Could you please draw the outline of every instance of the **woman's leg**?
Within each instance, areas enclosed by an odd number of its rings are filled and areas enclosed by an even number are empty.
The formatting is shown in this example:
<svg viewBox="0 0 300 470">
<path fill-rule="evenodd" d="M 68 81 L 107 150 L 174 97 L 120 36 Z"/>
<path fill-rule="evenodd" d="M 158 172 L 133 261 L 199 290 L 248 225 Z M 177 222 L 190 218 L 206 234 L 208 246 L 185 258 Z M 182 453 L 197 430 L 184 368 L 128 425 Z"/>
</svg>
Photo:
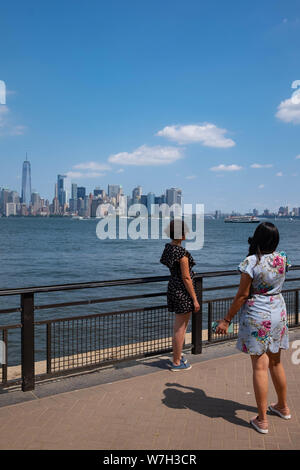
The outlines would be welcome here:
<svg viewBox="0 0 300 470">
<path fill-rule="evenodd" d="M 266 421 L 266 416 L 268 404 L 267 402 L 268 388 L 268 375 L 269 359 L 268 355 L 265 353 L 259 356 L 257 355 L 251 355 L 252 364 L 253 370 L 253 383 L 256 400 L 257 403 L 259 420 L 262 421 Z"/>
<path fill-rule="evenodd" d="M 278 401 L 275 407 L 280 410 L 284 410 L 284 414 L 289 414 L 289 411 L 287 403 L 287 385 L 285 373 L 283 366 L 280 359 L 280 349 L 279 352 L 275 353 L 268 351 L 269 363 L 269 367 L 272 380 L 278 397 Z"/>
<path fill-rule="evenodd" d="M 185 314 L 175 314 L 175 318 L 173 332 L 172 347 L 173 345 L 173 361 L 174 365 L 179 365 L 180 363 L 183 345 L 186 331 L 187 327 L 190 317 L 191 313 L 187 313 Z"/>
</svg>

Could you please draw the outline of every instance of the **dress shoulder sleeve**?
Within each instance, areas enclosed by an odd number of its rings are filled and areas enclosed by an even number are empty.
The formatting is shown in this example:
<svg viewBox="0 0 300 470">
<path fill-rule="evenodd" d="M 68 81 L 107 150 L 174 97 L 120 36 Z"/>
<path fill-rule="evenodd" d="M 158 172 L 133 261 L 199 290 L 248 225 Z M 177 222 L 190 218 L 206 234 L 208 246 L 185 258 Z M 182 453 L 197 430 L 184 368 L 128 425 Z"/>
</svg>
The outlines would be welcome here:
<svg viewBox="0 0 300 470">
<path fill-rule="evenodd" d="M 245 273 L 248 274 L 253 280 L 254 274 L 254 267 L 256 266 L 257 262 L 257 260 L 256 255 L 252 255 L 248 256 L 239 264 L 238 269 L 241 273 Z"/>
<path fill-rule="evenodd" d="M 179 247 L 175 247 L 174 252 L 174 262 L 178 261 L 185 256 L 187 256 L 187 252 L 186 251 L 183 247 L 177 246 Z"/>
<path fill-rule="evenodd" d="M 285 258 L 286 272 L 288 271 L 288 270 L 292 265 L 285 251 L 281 251 L 280 254 L 281 256 Z"/>
</svg>

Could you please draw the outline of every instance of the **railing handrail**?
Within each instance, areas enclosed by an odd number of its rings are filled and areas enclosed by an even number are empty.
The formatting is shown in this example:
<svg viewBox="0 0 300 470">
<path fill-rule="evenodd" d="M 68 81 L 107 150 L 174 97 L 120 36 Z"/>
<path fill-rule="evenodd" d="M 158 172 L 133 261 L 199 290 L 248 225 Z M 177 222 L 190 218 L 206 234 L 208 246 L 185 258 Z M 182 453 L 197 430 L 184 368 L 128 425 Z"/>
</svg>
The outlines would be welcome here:
<svg viewBox="0 0 300 470">
<path fill-rule="evenodd" d="M 131 278 L 115 280 L 84 282 L 43 286 L 37 286 L 18 288 L 10 288 L 0 289 L 0 296 L 16 295 L 30 293 L 34 294 L 39 293 L 53 292 L 58 291 L 75 290 L 92 288 L 109 287 L 133 285 L 167 281 L 171 278 L 168 274 L 161 276 L 154 276 L 135 278 Z M 200 278 L 222 277 L 236 275 L 240 272 L 237 270 L 225 270 L 199 273 L 195 273 L 195 278 L 199 279 Z M 300 270 L 300 265 L 296 265 L 289 268 L 289 271 L 294 270 Z"/>
</svg>

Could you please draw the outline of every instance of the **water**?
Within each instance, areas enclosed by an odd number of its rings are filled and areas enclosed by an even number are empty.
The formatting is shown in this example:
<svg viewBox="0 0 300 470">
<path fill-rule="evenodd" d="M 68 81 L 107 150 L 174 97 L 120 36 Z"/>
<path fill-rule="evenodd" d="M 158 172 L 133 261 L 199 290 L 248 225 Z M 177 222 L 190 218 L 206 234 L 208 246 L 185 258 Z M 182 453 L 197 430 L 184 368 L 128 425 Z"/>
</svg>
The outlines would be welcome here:
<svg viewBox="0 0 300 470">
<path fill-rule="evenodd" d="M 68 283 L 96 281 L 162 275 L 168 275 L 168 270 L 158 262 L 166 240 L 99 240 L 96 236 L 96 226 L 98 221 L 94 219 L 82 220 L 73 220 L 66 218 L 7 218 L 1 217 L 0 222 L 1 243 L 0 247 L 1 267 L 1 288 L 9 288 Z M 196 262 L 195 271 L 200 272 L 235 269 L 241 260 L 247 255 L 248 239 L 256 228 L 255 224 L 225 224 L 223 220 L 215 220 L 205 219 L 205 242 L 202 250 L 191 252 Z M 35 299 L 36 304 L 64 302 L 82 299 L 128 295 L 145 292 L 166 291 L 166 283 L 139 286 L 98 289 L 37 295 Z M 94 305 L 59 309 L 36 311 L 36 320 L 89 313 L 94 313 L 134 307 L 165 303 L 165 299 L 158 298 L 147 300 Z M 300 220 L 279 220 L 275 222 L 280 232 L 281 239 L 279 249 L 286 251 L 293 265 L 300 264 Z M 0 309 L 19 306 L 19 296 L 0 297 Z M 0 324 L 20 323 L 20 314 L 0 315 Z M 19 346 L 17 338 L 10 350 L 11 363 L 19 362 Z M 237 282 L 238 278 L 220 278 L 210 281 L 210 285 L 233 283 Z M 14 331 L 9 335 L 18 335 L 20 331 Z M 37 337 L 37 349 L 42 351 Z M 224 295 L 224 291 L 219 294 Z"/>
</svg>

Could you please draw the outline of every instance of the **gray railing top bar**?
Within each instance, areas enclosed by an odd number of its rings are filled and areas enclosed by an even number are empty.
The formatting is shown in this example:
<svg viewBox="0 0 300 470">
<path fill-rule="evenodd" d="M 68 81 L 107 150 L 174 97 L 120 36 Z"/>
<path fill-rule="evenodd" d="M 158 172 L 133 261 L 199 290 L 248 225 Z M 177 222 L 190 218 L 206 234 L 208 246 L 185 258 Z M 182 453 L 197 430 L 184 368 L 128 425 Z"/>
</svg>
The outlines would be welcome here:
<svg viewBox="0 0 300 470">
<path fill-rule="evenodd" d="M 105 287 L 136 285 L 141 284 L 169 281 L 170 275 L 165 276 L 154 276 L 138 278 L 134 278 L 114 280 L 78 283 L 62 284 L 43 286 L 37 286 L 17 288 L 0 289 L 0 296 L 16 295 L 30 293 L 34 294 L 59 291 L 74 290 Z M 219 271 L 199 273 L 195 273 L 195 278 L 206 278 L 230 276 L 239 274 L 239 270 L 227 270 L 225 271 Z M 288 269 L 291 270 L 300 270 L 300 265 L 296 265 Z"/>
</svg>

